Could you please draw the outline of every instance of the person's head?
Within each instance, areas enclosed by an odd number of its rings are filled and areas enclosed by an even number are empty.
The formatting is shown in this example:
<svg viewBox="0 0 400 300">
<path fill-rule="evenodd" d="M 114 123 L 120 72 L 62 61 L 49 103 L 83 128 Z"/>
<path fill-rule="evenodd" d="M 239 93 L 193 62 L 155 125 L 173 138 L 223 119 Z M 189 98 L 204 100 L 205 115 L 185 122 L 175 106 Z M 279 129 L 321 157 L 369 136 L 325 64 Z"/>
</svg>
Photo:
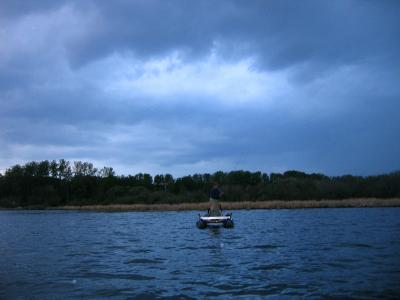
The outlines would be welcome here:
<svg viewBox="0 0 400 300">
<path fill-rule="evenodd" d="M 218 182 L 214 181 L 213 184 L 214 189 L 215 188 L 219 187 L 219 186 Z"/>
</svg>

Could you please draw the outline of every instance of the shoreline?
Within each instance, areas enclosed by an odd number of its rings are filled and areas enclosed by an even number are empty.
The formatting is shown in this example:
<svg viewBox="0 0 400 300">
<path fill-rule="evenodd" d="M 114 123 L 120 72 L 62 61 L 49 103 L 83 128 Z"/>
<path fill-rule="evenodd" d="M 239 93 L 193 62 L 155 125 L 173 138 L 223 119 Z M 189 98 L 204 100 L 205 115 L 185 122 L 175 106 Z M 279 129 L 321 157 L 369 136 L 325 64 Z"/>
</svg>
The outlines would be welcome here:
<svg viewBox="0 0 400 300">
<path fill-rule="evenodd" d="M 383 199 L 375 198 L 356 198 L 352 199 L 328 200 L 281 200 L 259 201 L 225 202 L 221 201 L 222 210 L 277 209 L 295 209 L 318 208 L 351 208 L 374 207 L 400 207 L 400 198 Z M 2 207 L 0 210 L 31 210 L 35 209 L 52 210 L 88 211 L 113 212 L 146 211 L 187 211 L 191 210 L 206 211 L 208 206 L 208 202 L 202 202 L 198 203 L 161 204 L 121 204 L 72 206 L 72 205 L 53 207 L 23 207 L 7 209 Z"/>
</svg>

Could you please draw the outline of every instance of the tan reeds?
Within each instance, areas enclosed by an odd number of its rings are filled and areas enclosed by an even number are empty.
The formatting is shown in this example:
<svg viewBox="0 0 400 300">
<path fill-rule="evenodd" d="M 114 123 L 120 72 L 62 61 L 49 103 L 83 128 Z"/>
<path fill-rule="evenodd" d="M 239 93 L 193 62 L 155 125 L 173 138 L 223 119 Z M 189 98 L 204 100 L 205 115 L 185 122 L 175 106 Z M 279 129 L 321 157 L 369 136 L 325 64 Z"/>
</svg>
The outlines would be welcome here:
<svg viewBox="0 0 400 300">
<path fill-rule="evenodd" d="M 388 199 L 366 198 L 358 198 L 356 199 L 326 200 L 282 200 L 260 201 L 226 202 L 221 202 L 222 208 L 226 210 L 255 209 L 296 209 L 307 208 L 334 208 L 357 207 L 400 207 L 400 198 Z M 203 202 L 199 203 L 162 204 L 120 204 L 100 205 L 68 206 L 58 207 L 54 209 L 75 210 L 104 211 L 178 211 L 195 210 L 202 211 L 207 210 L 208 202 Z"/>
</svg>

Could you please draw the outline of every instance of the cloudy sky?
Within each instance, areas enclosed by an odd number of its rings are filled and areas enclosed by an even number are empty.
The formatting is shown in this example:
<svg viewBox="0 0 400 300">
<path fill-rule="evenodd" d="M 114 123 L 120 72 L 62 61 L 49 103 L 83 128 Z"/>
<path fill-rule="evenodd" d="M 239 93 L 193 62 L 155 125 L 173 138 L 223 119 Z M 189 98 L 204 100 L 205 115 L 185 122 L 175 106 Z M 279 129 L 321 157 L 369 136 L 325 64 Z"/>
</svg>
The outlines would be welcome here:
<svg viewBox="0 0 400 300">
<path fill-rule="evenodd" d="M 64 1 L 54 0 L 32 1 L 1 0 L 0 5 L 0 172 L 13 165 L 33 160 L 60 159 L 92 161 L 97 167 L 112 166 L 120 175 L 147 172 L 153 174 L 169 172 L 177 176 L 221 170 L 259 170 L 267 173 L 294 169 L 331 175 L 354 174 L 367 175 L 400 170 L 400 1 L 255 1 L 138 0 L 134 1 Z"/>
</svg>

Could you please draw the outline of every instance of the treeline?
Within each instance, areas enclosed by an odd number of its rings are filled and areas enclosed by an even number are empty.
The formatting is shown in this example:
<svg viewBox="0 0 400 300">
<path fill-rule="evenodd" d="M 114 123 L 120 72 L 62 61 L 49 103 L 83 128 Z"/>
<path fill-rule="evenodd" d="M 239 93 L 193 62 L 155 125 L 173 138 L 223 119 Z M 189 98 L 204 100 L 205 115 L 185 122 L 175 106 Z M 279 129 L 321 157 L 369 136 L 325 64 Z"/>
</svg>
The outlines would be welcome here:
<svg viewBox="0 0 400 300">
<path fill-rule="evenodd" d="M 126 176 L 117 176 L 111 167 L 95 168 L 92 163 L 77 161 L 72 163 L 63 159 L 58 161 L 52 161 L 30 162 L 22 166 L 16 165 L 6 170 L 4 175 L 0 174 L 0 207 L 41 207 L 67 205 L 113 204 L 130 204 L 143 203 L 147 204 L 166 203 L 199 202 L 208 201 L 208 193 L 214 182 L 218 182 L 224 192 L 224 200 L 229 201 L 305 200 L 337 199 L 354 198 L 393 198 L 400 197 L 400 172 L 366 177 L 348 175 L 336 177 L 329 177 L 322 174 L 308 174 L 298 171 L 288 171 L 284 173 L 273 173 L 269 174 L 260 172 L 239 171 L 225 172 L 219 171 L 212 174 L 198 174 L 176 178 L 169 174 L 161 174 L 153 177 L 149 174 L 142 173 Z"/>
</svg>

